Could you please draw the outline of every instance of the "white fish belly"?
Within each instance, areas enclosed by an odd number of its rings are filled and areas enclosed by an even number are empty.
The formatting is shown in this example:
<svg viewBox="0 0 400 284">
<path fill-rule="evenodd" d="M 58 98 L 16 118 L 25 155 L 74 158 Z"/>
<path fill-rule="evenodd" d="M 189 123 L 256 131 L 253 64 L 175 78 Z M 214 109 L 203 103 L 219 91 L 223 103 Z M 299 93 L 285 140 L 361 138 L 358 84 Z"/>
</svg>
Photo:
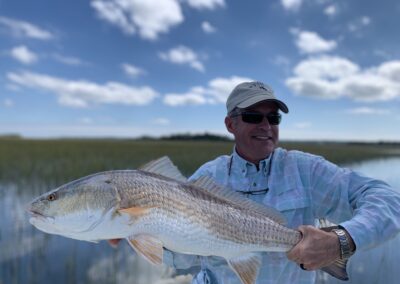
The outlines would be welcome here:
<svg viewBox="0 0 400 284">
<path fill-rule="evenodd" d="M 180 217 L 169 218 L 164 214 L 152 214 L 152 216 L 146 216 L 136 225 L 134 234 L 148 234 L 158 238 L 163 242 L 164 247 L 172 251 L 180 253 L 207 256 L 211 255 L 224 257 L 228 259 L 240 255 L 251 252 L 264 251 L 287 251 L 287 246 L 280 244 L 273 244 L 269 247 L 251 244 L 239 243 L 233 241 L 220 238 L 202 226 L 198 223 L 191 222 L 188 218 Z"/>
</svg>

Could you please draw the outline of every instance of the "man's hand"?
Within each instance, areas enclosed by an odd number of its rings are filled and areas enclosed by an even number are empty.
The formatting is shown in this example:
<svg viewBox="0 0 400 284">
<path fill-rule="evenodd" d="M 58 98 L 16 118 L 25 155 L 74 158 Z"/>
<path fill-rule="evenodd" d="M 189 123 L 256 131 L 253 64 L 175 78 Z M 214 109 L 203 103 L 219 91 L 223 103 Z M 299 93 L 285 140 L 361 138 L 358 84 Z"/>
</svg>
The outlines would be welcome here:
<svg viewBox="0 0 400 284">
<path fill-rule="evenodd" d="M 315 270 L 327 266 L 336 260 L 340 258 L 340 244 L 337 235 L 333 232 L 327 232 L 311 226 L 301 226 L 297 229 L 302 233 L 302 238 L 300 242 L 287 253 L 287 258 L 299 264 L 302 264 L 303 268 L 307 270 Z"/>
</svg>

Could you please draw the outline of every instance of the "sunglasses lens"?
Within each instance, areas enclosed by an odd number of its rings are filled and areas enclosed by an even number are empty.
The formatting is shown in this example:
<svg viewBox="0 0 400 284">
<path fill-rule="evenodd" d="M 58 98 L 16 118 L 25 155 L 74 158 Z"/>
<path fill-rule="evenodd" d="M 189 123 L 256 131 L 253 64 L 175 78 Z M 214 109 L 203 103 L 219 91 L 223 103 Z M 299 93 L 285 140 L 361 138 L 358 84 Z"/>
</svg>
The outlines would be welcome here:
<svg viewBox="0 0 400 284">
<path fill-rule="evenodd" d="M 244 112 L 243 114 L 242 112 L 242 120 L 247 123 L 257 124 L 261 122 L 262 121 L 264 117 L 263 114 L 259 113 L 248 113 Z"/>
<path fill-rule="evenodd" d="M 250 112 L 243 112 L 241 114 L 243 122 L 254 124 L 258 124 L 262 122 L 264 118 L 264 116 L 262 113 Z M 266 115 L 268 122 L 269 124 L 274 125 L 279 125 L 279 124 L 281 121 L 281 115 L 279 113 L 275 113 Z"/>
<path fill-rule="evenodd" d="M 279 114 L 270 114 L 272 115 L 268 115 L 267 117 L 269 124 L 274 125 L 279 125 L 279 124 L 281 121 L 281 115 Z"/>
</svg>

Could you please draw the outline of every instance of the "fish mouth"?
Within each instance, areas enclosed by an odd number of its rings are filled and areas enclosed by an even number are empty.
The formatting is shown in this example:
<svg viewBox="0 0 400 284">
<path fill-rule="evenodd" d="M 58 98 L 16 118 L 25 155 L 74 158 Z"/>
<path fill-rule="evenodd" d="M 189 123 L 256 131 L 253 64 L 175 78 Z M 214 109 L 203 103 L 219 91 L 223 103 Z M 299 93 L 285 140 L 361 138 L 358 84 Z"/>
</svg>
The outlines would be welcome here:
<svg viewBox="0 0 400 284">
<path fill-rule="evenodd" d="M 26 211 L 30 214 L 32 218 L 48 218 L 48 216 L 46 216 L 40 212 L 37 211 L 33 209 L 28 207 L 27 209 L 26 207 Z"/>
</svg>

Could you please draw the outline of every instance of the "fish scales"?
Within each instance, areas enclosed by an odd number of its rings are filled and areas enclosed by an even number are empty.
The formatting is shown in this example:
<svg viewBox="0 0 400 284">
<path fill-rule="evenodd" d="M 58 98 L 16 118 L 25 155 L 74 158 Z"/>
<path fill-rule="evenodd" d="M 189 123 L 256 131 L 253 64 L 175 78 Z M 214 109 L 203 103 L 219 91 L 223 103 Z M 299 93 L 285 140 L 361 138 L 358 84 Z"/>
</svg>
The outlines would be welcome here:
<svg viewBox="0 0 400 284">
<path fill-rule="evenodd" d="M 192 222 L 208 230 L 213 234 L 222 239 L 244 244 L 250 244 L 269 247 L 275 244 L 285 244 L 289 248 L 299 241 L 299 236 L 297 232 L 280 225 L 253 211 L 242 208 L 238 205 L 211 194 L 192 185 L 187 185 L 173 180 L 149 173 L 138 171 L 134 172 L 127 172 L 115 173 L 115 180 L 118 184 L 120 179 L 122 180 L 119 192 L 121 199 L 121 207 L 140 206 L 154 206 L 162 208 L 169 217 L 174 219 L 177 214 L 185 217 Z"/>
</svg>

